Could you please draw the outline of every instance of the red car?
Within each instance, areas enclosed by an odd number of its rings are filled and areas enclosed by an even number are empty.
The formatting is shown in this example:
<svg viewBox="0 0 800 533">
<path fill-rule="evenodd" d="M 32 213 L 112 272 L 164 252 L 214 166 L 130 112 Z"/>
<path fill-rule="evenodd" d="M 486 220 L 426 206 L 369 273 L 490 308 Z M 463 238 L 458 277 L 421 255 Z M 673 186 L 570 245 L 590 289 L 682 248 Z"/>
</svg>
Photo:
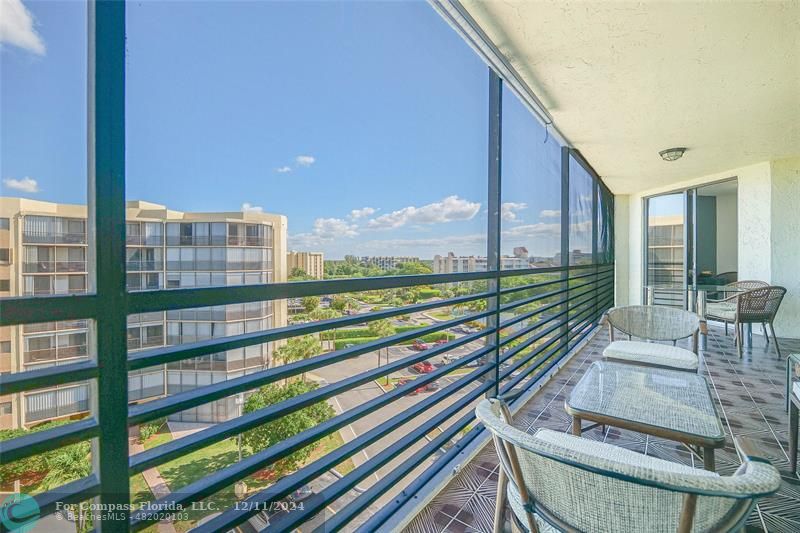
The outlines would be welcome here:
<svg viewBox="0 0 800 533">
<path fill-rule="evenodd" d="M 416 339 L 411 346 L 411 349 L 418 351 L 423 351 L 429 349 L 429 345 L 420 339 Z"/>
<path fill-rule="evenodd" d="M 435 340 L 435 345 L 439 346 L 440 345 L 446 344 L 449 341 L 446 339 L 440 339 L 436 341 Z"/>
<path fill-rule="evenodd" d="M 434 365 L 428 361 L 423 361 L 413 365 L 411 368 L 414 371 L 421 374 L 433 372 L 435 369 Z"/>
</svg>

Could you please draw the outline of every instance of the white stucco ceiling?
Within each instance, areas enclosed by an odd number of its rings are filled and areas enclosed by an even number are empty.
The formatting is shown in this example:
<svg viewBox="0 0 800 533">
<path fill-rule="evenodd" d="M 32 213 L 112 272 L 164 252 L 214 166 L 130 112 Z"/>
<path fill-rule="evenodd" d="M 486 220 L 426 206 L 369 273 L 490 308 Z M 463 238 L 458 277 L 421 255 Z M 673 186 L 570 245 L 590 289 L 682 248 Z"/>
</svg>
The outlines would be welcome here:
<svg viewBox="0 0 800 533">
<path fill-rule="evenodd" d="M 566 137 L 582 152 L 615 193 L 631 193 L 758 162 L 800 154 L 800 2 L 588 2 L 529 2 L 464 0 L 463 5 L 541 99 Z M 689 148 L 682 159 L 665 163 L 657 152 L 675 145 Z"/>
</svg>

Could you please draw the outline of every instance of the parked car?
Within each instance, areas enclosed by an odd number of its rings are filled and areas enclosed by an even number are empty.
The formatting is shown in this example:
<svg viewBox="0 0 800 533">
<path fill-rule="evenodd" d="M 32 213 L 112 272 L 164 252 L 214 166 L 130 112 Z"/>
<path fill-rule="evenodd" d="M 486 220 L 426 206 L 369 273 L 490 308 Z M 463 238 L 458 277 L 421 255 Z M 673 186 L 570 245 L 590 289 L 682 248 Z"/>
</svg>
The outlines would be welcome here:
<svg viewBox="0 0 800 533">
<path fill-rule="evenodd" d="M 409 395 L 415 395 L 424 393 L 428 392 L 432 392 L 440 388 L 438 381 L 434 381 L 420 386 L 413 390 Z M 398 381 L 397 384 L 398 387 L 406 384 L 415 380 L 411 378 L 406 378 Z"/>
<path fill-rule="evenodd" d="M 451 363 L 459 359 L 459 356 L 458 356 L 454 354 L 449 354 L 449 353 L 442 356 L 442 361 L 446 364 L 447 364 Z"/>
<path fill-rule="evenodd" d="M 304 500 L 314 494 L 314 493 L 311 487 L 307 485 L 302 486 L 293 492 L 288 497 L 289 500 L 293 502 L 299 502 Z"/>
<path fill-rule="evenodd" d="M 415 339 L 410 348 L 416 351 L 421 351 L 429 349 L 429 345 L 426 343 L 421 339 Z"/>
<path fill-rule="evenodd" d="M 435 369 L 434 365 L 429 361 L 425 361 L 419 362 L 411 366 L 410 369 L 417 373 L 423 374 L 433 372 Z"/>
<path fill-rule="evenodd" d="M 434 344 L 438 346 L 445 344 L 448 342 L 448 339 L 444 338 L 442 339 L 436 340 Z"/>
</svg>

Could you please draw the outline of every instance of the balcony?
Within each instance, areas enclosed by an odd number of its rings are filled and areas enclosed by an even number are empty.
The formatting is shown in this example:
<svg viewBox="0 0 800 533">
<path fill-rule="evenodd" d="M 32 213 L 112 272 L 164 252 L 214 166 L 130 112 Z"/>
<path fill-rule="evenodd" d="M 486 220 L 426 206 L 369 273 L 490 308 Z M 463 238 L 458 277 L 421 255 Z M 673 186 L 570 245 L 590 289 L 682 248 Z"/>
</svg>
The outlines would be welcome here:
<svg viewBox="0 0 800 533">
<path fill-rule="evenodd" d="M 716 472 L 730 475 L 741 462 L 732 438 L 747 436 L 781 475 L 781 485 L 747 516 L 747 531 L 800 531 L 800 477 L 789 469 L 786 401 L 787 354 L 800 350 L 800 285 L 797 271 L 800 146 L 795 3 L 561 4 L 434 0 L 426 3 L 134 3 L 90 1 L 88 41 L 89 70 L 89 197 L 85 206 L 20 201 L 37 212 L 86 212 L 93 237 L 24 233 L 23 242 L 63 243 L 74 237 L 92 247 L 86 267 L 92 292 L 23 294 L 1 299 L 0 327 L 20 328 L 22 334 L 87 323 L 85 360 L 0 374 L 0 396 L 29 401 L 30 418 L 0 414 L 18 425 L 64 417 L 63 424 L 24 428 L 0 444 L 1 464 L 52 457 L 65 447 L 87 461 L 53 486 L 22 481 L 47 520 L 64 504 L 94 501 L 124 509 L 83 525 L 85 530 L 112 531 L 489 531 L 512 528 L 507 508 L 494 525 L 499 461 L 489 431 L 476 417 L 475 406 L 486 397 L 507 399 L 519 430 L 571 430 L 563 402 L 610 341 L 603 326 L 611 307 L 647 304 L 688 309 L 702 316 L 699 377 L 709 383 L 727 443 L 717 454 Z M 740 345 L 733 344 L 731 319 L 708 318 L 708 303 L 728 310 L 726 280 L 755 280 L 788 290 L 777 316 L 737 328 Z M 585 429 L 583 442 L 602 441 L 681 466 L 701 467 L 697 454 L 674 442 L 610 426 Z M 287 254 L 298 242 L 309 253 L 333 248 L 320 280 L 286 268 Z M 32 32 L 37 65 L 59 56 L 35 41 L 60 19 L 51 12 Z M 163 262 L 125 261 L 126 246 L 163 245 Z M 149 241 L 125 227 L 132 215 L 164 229 Z M 244 222 L 264 216 L 278 221 L 265 236 L 247 235 Z M 172 204 L 126 203 L 125 191 L 148 191 Z M 395 263 L 419 256 L 405 273 L 371 263 L 368 253 Z M 3 177 L 28 191 L 57 191 L 51 184 Z M 600 489 L 584 484 L 566 494 L 594 503 Z M 688 146 L 681 160 L 658 155 L 674 143 Z M 312 130 L 319 152 L 302 152 Z M 59 350 L 27 355 L 51 362 Z M 665 530 L 691 531 L 683 518 Z M 276 34 L 283 39 L 278 46 L 258 40 Z M 207 38 L 231 26 L 229 39 Z M 276 137 L 293 148 L 278 155 Z M 281 83 L 259 77 L 280 71 Z M 85 394 L 61 393 L 77 384 Z M 162 75 L 152 65 L 167 59 Z"/>
<path fill-rule="evenodd" d="M 702 374 L 710 384 L 714 401 L 723 421 L 727 445 L 716 452 L 717 472 L 723 475 L 731 475 L 742 462 L 733 445 L 733 437 L 745 436 L 753 441 L 764 456 L 783 473 L 788 470 L 788 440 L 785 407 L 786 364 L 775 358 L 773 350 L 759 342 L 746 351 L 743 359 L 739 358 L 730 335 L 726 336 L 721 328 L 713 327 L 710 331 L 707 350 L 703 352 Z M 492 443 L 488 443 L 456 474 L 428 505 L 406 524 L 402 531 L 410 533 L 456 531 L 492 531 L 498 472 L 498 459 Z M 593 335 L 587 344 L 576 353 L 528 400 L 519 406 L 513 417 L 515 427 L 530 433 L 541 427 L 569 433 L 572 421 L 563 408 L 565 400 L 591 363 L 600 359 L 602 351 L 609 344 L 608 331 L 604 328 Z M 583 437 L 614 444 L 639 453 L 698 468 L 704 467 L 701 461 L 680 443 L 606 426 L 584 432 Z M 800 502 L 797 491 L 798 479 L 787 473 L 777 494 L 762 500 L 747 522 L 748 531 L 792 531 L 798 517 L 794 510 Z M 781 338 L 783 351 L 800 353 L 800 340 Z"/>
</svg>

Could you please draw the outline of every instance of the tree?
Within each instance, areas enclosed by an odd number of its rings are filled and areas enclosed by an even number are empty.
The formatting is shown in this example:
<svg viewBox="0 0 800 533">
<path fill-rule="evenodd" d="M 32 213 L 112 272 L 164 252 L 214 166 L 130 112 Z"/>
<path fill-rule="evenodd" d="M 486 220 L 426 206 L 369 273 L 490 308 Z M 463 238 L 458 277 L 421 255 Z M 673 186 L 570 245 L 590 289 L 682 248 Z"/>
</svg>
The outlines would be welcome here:
<svg viewBox="0 0 800 533">
<path fill-rule="evenodd" d="M 318 339 L 312 335 L 305 335 L 303 336 L 290 338 L 286 344 L 275 350 L 274 354 L 274 358 L 282 364 L 287 364 L 296 361 L 307 359 L 313 357 L 322 353 L 322 347 Z M 305 381 L 305 373 L 302 373 L 302 380 Z"/>
<path fill-rule="evenodd" d="M 320 298 L 316 296 L 306 296 L 308 297 L 303 297 L 301 301 L 304 308 L 307 313 L 310 313 L 318 307 L 320 303 Z"/>
<path fill-rule="evenodd" d="M 284 441 L 333 417 L 335 413 L 332 407 L 324 400 L 294 412 L 244 433 L 243 442 L 253 454 Z M 314 390 L 319 386 L 315 383 L 307 382 L 293 382 L 285 385 L 271 384 L 262 387 L 246 399 L 243 410 L 245 414 L 268 407 Z M 317 445 L 311 444 L 291 454 L 272 465 L 272 469 L 279 478 L 296 470 L 308 459 Z"/>
<path fill-rule="evenodd" d="M 328 320 L 338 318 L 342 316 L 342 312 L 338 310 L 331 308 L 317 308 L 309 314 L 310 318 L 315 321 L 322 320 Z M 336 334 L 336 328 L 331 329 L 332 337 L 332 341 L 335 350 Z"/>
<path fill-rule="evenodd" d="M 307 273 L 304 269 L 298 267 L 294 267 L 290 272 L 288 278 L 289 281 L 302 281 L 315 279 Z"/>
<path fill-rule="evenodd" d="M 344 295 L 346 296 L 334 296 L 331 302 L 330 307 L 338 311 L 344 312 L 344 311 L 348 310 L 352 311 L 358 308 L 358 303 L 353 297 Z"/>
<path fill-rule="evenodd" d="M 373 336 L 381 338 L 390 336 L 396 334 L 396 329 L 389 319 L 374 320 L 368 324 L 368 330 L 371 336 Z M 387 364 L 389 363 L 389 349 L 387 346 L 385 349 Z M 378 350 L 378 366 L 380 366 L 380 350 Z M 386 379 L 387 385 L 389 378 L 387 373 Z"/>
<path fill-rule="evenodd" d="M 406 262 L 397 264 L 396 271 L 397 275 L 413 275 L 428 274 L 432 273 L 432 269 L 428 266 L 420 262 Z"/>
<path fill-rule="evenodd" d="M 82 442 L 64 447 L 49 455 L 46 460 L 47 473 L 41 483 L 41 488 L 45 490 L 53 490 L 67 483 L 90 475 L 91 471 L 90 447 L 88 442 Z M 86 505 L 74 504 L 66 507 L 76 515 L 76 532 L 81 533 L 90 529 L 88 521 Z"/>
</svg>

